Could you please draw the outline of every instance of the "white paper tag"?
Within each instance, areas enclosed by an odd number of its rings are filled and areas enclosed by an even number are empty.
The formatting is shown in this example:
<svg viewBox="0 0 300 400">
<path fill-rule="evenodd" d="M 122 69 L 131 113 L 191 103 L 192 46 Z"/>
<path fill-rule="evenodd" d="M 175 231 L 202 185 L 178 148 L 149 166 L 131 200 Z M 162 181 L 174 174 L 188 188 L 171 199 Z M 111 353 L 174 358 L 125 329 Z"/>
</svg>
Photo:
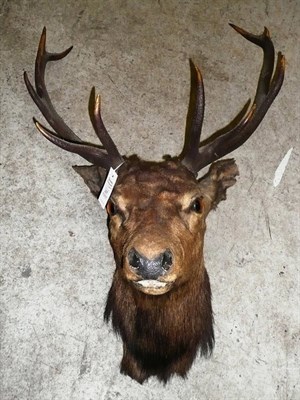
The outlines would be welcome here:
<svg viewBox="0 0 300 400">
<path fill-rule="evenodd" d="M 105 208 L 108 201 L 112 192 L 118 177 L 118 175 L 116 171 L 112 168 L 111 167 L 107 176 L 104 184 L 101 191 L 98 199 L 103 209 Z"/>
</svg>

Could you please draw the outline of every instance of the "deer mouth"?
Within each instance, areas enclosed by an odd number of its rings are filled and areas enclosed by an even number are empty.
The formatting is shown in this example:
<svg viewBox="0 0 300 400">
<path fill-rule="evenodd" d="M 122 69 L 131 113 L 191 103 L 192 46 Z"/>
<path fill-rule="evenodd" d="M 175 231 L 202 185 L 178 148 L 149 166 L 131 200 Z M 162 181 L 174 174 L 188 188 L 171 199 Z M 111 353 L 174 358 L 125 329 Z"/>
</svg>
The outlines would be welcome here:
<svg viewBox="0 0 300 400">
<path fill-rule="evenodd" d="M 156 280 L 146 279 L 148 280 L 142 280 L 133 282 L 136 288 L 146 294 L 155 295 L 159 295 L 163 294 L 167 292 L 172 288 L 173 282 L 164 282 Z"/>
</svg>

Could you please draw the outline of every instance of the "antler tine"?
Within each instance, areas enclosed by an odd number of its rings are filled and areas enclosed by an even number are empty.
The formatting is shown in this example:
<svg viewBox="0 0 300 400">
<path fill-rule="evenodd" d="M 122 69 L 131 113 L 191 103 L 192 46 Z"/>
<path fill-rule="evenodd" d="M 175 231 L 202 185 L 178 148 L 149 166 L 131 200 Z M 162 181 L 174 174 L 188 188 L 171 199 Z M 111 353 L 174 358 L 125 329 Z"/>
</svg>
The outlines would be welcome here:
<svg viewBox="0 0 300 400">
<path fill-rule="evenodd" d="M 35 64 L 35 84 L 36 88 L 35 90 L 28 78 L 27 72 L 24 72 L 24 80 L 29 93 L 47 121 L 55 131 L 59 132 L 60 136 L 65 139 L 74 140 L 81 143 L 81 140 L 64 122 L 55 109 L 50 99 L 45 83 L 45 70 L 48 61 L 52 61 L 59 60 L 67 56 L 72 49 L 72 46 L 60 53 L 48 53 L 46 50 L 46 29 L 44 26 L 39 44 Z"/>
<path fill-rule="evenodd" d="M 34 122 L 38 130 L 51 142 L 65 150 L 76 153 L 95 165 L 98 165 L 106 169 L 120 165 L 123 161 L 117 150 L 105 128 L 102 121 L 102 128 L 106 131 L 106 136 L 97 134 L 100 140 L 103 139 L 103 144 L 107 154 L 103 151 L 103 147 L 94 144 L 83 142 L 65 123 L 56 111 L 52 103 L 47 90 L 45 82 L 45 72 L 48 61 L 54 61 L 62 59 L 72 50 L 72 46 L 61 53 L 48 53 L 46 50 L 46 28 L 44 28 L 40 39 L 35 64 L 35 89 L 32 85 L 26 72 L 24 72 L 24 80 L 29 93 L 47 121 L 55 132 L 51 131 L 34 119 Z"/>
<path fill-rule="evenodd" d="M 197 157 L 198 151 L 198 146 L 200 139 L 202 128 L 204 115 L 205 103 L 205 98 L 203 81 L 200 69 L 199 69 L 190 58 L 191 79 L 190 90 L 190 98 L 187 116 L 185 139 L 184 146 L 181 154 L 179 157 L 182 159 L 182 163 L 190 169 L 192 168 L 193 160 Z"/>
<path fill-rule="evenodd" d="M 108 169 L 113 166 L 111 158 L 108 154 L 104 153 L 101 147 L 80 141 L 79 143 L 67 140 L 60 137 L 51 131 L 41 124 L 34 118 L 33 119 L 36 127 L 43 135 L 47 139 L 54 144 L 63 149 L 70 152 L 75 153 L 86 159 L 88 161 L 93 164 L 98 165 L 106 169 Z"/>
<path fill-rule="evenodd" d="M 248 40 L 262 48 L 264 53 L 263 61 L 254 101 L 250 109 L 244 117 L 237 122 L 231 129 L 224 132 L 224 129 L 220 130 L 220 135 L 213 135 L 200 146 L 199 150 L 190 163 L 186 163 L 187 155 L 181 162 L 196 174 L 201 169 L 207 165 L 229 153 L 240 146 L 251 136 L 262 120 L 278 93 L 282 85 L 284 79 L 285 63 L 285 58 L 279 51 L 278 55 L 277 64 L 273 76 L 274 62 L 274 48 L 267 27 L 261 35 L 254 35 L 232 24 L 230 24 L 234 29 Z"/>
<path fill-rule="evenodd" d="M 89 110 L 90 118 L 96 134 L 110 156 L 113 164 L 115 168 L 124 162 L 124 160 L 120 154 L 115 144 L 111 138 L 103 122 L 101 114 L 101 99 L 100 95 L 96 95 L 95 91 L 95 87 L 92 87 L 89 103 Z"/>
<path fill-rule="evenodd" d="M 274 46 L 271 40 L 269 30 L 264 26 L 264 32 L 260 35 L 254 35 L 235 25 L 230 23 L 229 25 L 245 38 L 249 41 L 259 46 L 263 49 L 263 63 L 260 74 L 257 87 L 254 103 L 258 107 L 260 106 L 265 96 L 269 90 L 274 66 L 275 54 Z"/>
</svg>

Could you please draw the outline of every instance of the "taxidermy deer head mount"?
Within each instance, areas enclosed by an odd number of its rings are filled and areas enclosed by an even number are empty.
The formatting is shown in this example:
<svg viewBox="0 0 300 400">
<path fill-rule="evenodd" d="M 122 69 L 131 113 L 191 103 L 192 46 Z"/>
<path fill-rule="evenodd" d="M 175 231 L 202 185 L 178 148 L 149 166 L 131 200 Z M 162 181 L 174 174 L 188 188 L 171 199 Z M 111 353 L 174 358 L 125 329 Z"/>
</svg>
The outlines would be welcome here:
<svg viewBox="0 0 300 400">
<path fill-rule="evenodd" d="M 65 150 L 79 154 L 93 165 L 73 167 L 81 175 L 93 194 L 98 197 L 108 169 L 118 172 L 116 183 L 106 205 L 110 242 L 114 252 L 116 268 L 104 315 L 106 320 L 112 319 L 113 328 L 122 336 L 124 352 L 120 370 L 141 383 L 151 375 L 156 375 L 160 380 L 167 381 L 173 373 L 185 377 L 198 351 L 203 355 L 209 355 L 214 345 L 213 322 L 210 286 L 203 258 L 203 246 L 207 214 L 222 200 L 226 199 L 226 190 L 235 183 L 238 170 L 233 159 L 217 161 L 243 144 L 252 134 L 259 125 L 280 89 L 284 78 L 285 60 L 283 55 L 279 52 L 274 73 L 274 48 L 267 27 L 261 35 L 254 35 L 231 24 L 234 29 L 249 41 L 263 49 L 263 63 L 253 104 L 249 100 L 231 124 L 200 143 L 204 111 L 204 88 L 200 70 L 190 59 L 191 79 L 191 89 L 184 144 L 180 155 L 157 162 L 144 161 L 136 157 L 122 156 L 105 128 L 101 115 L 100 96 L 92 89 L 89 106 L 91 123 L 102 145 L 91 144 L 83 141 L 68 127 L 56 111 L 50 99 L 45 83 L 45 71 L 48 61 L 60 60 L 68 54 L 72 47 L 60 53 L 50 53 L 46 51 L 46 29 L 43 30 L 38 49 L 35 66 L 35 89 L 31 84 L 25 71 L 24 78 L 29 93 L 54 132 L 34 120 L 36 127 L 48 140 Z M 212 163 L 207 173 L 198 180 L 197 175 L 200 170 Z"/>
</svg>

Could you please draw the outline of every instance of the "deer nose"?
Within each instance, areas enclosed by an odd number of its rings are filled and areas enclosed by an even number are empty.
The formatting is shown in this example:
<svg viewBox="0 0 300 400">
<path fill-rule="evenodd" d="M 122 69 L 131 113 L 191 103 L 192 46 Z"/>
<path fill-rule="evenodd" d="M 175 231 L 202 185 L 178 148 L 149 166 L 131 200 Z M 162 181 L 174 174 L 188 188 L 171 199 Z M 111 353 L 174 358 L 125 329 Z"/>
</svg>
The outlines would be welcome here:
<svg viewBox="0 0 300 400">
<path fill-rule="evenodd" d="M 150 259 L 141 254 L 133 247 L 128 253 L 128 260 L 131 267 L 144 279 L 156 279 L 160 276 L 165 275 L 172 265 L 173 260 L 172 253 L 169 249 L 164 251 L 156 257 L 152 259 Z"/>
</svg>

